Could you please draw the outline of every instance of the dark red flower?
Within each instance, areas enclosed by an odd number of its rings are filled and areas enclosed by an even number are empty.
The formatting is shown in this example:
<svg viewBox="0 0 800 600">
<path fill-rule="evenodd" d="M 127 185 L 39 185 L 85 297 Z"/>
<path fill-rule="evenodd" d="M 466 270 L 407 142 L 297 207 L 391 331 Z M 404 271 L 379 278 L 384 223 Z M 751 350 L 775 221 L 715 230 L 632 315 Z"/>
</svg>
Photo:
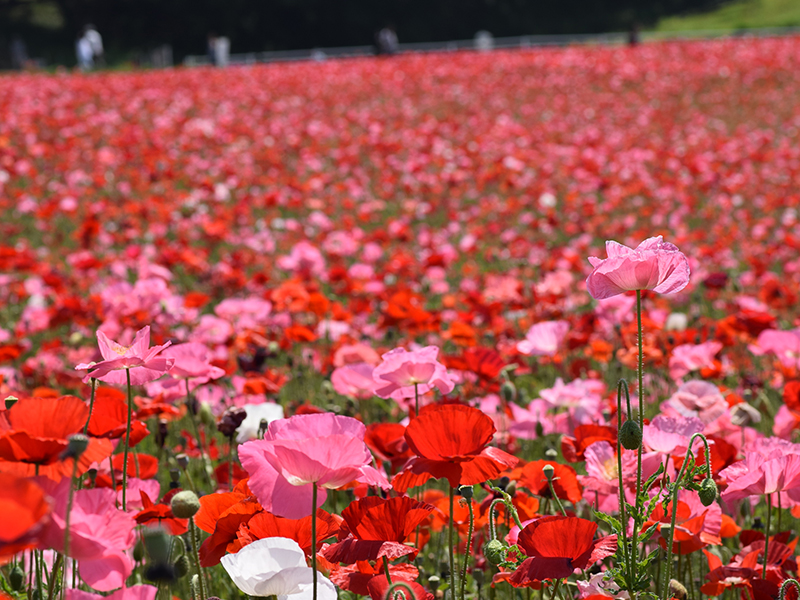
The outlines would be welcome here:
<svg viewBox="0 0 800 600">
<path fill-rule="evenodd" d="M 406 427 L 399 423 L 376 423 L 368 425 L 364 440 L 367 445 L 380 461 L 390 462 L 393 473 L 414 455 L 404 437 Z"/>
<path fill-rule="evenodd" d="M 524 585 L 529 582 L 570 577 L 576 569 L 584 569 L 591 564 L 614 554 L 617 548 L 617 540 L 616 535 L 594 539 L 598 524 L 578 517 L 547 516 L 530 523 L 520 532 L 517 544 L 528 557 L 517 569 L 510 578 L 515 585 Z"/>
<path fill-rule="evenodd" d="M 404 556 L 415 557 L 419 550 L 404 543 L 407 537 L 413 533 L 415 529 L 435 509 L 431 505 L 419 502 L 409 497 L 398 497 L 383 499 L 372 496 L 353 502 L 341 513 L 344 521 L 339 537 L 339 541 L 325 549 L 323 556 L 331 562 L 351 564 L 363 560 L 376 560 L 382 557 L 392 560 Z"/>
</svg>

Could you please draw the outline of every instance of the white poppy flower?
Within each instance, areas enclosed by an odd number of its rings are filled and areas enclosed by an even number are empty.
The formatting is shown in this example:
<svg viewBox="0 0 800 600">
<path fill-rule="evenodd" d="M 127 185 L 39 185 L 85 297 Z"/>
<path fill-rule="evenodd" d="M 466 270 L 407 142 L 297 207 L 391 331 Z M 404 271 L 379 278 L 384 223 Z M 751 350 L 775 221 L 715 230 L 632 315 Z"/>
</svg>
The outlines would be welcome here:
<svg viewBox="0 0 800 600">
<path fill-rule="evenodd" d="M 279 600 L 302 600 L 311 599 L 313 595 L 313 570 L 307 566 L 304 552 L 295 541 L 287 538 L 274 537 L 258 540 L 242 548 L 238 553 L 225 555 L 221 559 L 221 563 L 237 587 L 247 595 L 257 597 L 277 596 Z M 318 573 L 317 580 L 317 600 L 336 600 L 337 596 L 336 588 L 331 581 Z"/>
</svg>

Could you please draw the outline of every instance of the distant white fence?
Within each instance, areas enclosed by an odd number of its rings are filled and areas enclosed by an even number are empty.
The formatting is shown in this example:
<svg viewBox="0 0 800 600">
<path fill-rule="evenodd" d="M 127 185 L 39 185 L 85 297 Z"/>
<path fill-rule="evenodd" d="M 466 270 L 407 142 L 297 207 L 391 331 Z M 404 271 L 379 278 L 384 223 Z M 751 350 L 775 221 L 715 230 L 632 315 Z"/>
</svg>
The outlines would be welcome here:
<svg viewBox="0 0 800 600">
<path fill-rule="evenodd" d="M 491 38 L 488 46 L 485 34 L 474 39 L 442 42 L 401 43 L 399 53 L 416 53 L 539 47 L 547 46 L 588 45 L 595 44 L 610 45 L 627 43 L 630 34 L 626 32 L 611 32 L 613 33 L 593 34 L 537 35 Z M 375 55 L 375 46 L 371 45 L 256 52 L 229 54 L 228 65 L 244 65 L 262 63 L 296 61 L 320 60 Z M 654 41 L 727 38 L 734 37 L 772 37 L 796 34 L 800 33 L 800 27 L 776 27 L 743 30 L 734 32 L 727 30 L 703 30 L 672 32 L 661 32 L 645 31 L 638 34 L 642 42 Z M 201 66 L 210 64 L 206 55 L 189 55 L 184 60 L 184 66 Z"/>
</svg>

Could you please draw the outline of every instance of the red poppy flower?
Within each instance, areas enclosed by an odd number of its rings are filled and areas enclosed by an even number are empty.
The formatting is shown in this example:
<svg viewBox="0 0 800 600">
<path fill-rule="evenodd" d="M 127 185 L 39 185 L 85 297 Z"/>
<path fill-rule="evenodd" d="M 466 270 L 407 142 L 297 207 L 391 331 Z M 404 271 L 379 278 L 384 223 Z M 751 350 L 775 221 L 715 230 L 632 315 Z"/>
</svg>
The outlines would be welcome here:
<svg viewBox="0 0 800 600">
<path fill-rule="evenodd" d="M 120 439 L 125 435 L 127 424 L 127 403 L 124 393 L 118 390 L 103 387 L 97 389 L 88 431 L 91 436 L 112 439 Z M 131 426 L 130 447 L 134 447 L 149 434 L 145 423 L 139 420 L 131 420 Z"/>
<path fill-rule="evenodd" d="M 582 497 L 582 489 L 578 481 L 576 472 L 572 467 L 551 461 L 539 460 L 526 464 L 522 469 L 518 485 L 526 488 L 535 495 L 547 498 L 552 497 L 547 479 L 543 471 L 544 465 L 550 465 L 554 468 L 553 481 L 553 487 L 557 496 L 561 499 L 566 499 L 573 504 L 578 502 Z"/>
<path fill-rule="evenodd" d="M 371 578 L 367 586 L 371 600 L 385 600 L 390 587 L 390 585 L 385 575 L 382 575 Z M 414 599 L 408 598 L 408 592 L 403 588 L 396 589 L 402 596 L 403 600 L 434 600 L 434 595 L 426 590 L 422 585 L 413 581 L 406 581 L 413 591 L 414 595 Z"/>
<path fill-rule="evenodd" d="M 412 534 L 417 526 L 433 511 L 434 507 L 414 500 L 408 496 L 383 499 L 376 497 L 368 497 L 351 503 L 341 514 L 344 521 L 339 537 L 339 541 L 325 549 L 323 553 L 326 559 L 332 562 L 351 564 L 361 560 L 376 560 L 384 556 L 391 560 L 404 556 L 415 557 L 419 550 L 404 543 L 407 537 Z"/>
<path fill-rule="evenodd" d="M 364 440 L 370 449 L 380 461 L 390 462 L 392 471 L 395 471 L 414 455 L 404 437 L 406 427 L 398 423 L 376 423 L 368 425 Z"/>
<path fill-rule="evenodd" d="M 373 565 L 368 561 L 359 561 L 352 565 L 334 566 L 330 574 L 330 580 L 341 589 L 363 596 L 369 596 L 368 584 L 371 579 L 384 574 L 384 559 L 380 559 Z M 389 564 L 389 570 L 393 581 L 401 580 L 407 582 L 416 580 L 419 575 L 419 571 L 413 564 L 405 563 Z"/>
<path fill-rule="evenodd" d="M 579 462 L 585 460 L 584 451 L 592 444 L 599 441 L 606 441 L 615 447 L 617 442 L 617 434 L 616 429 L 609 426 L 590 424 L 586 424 L 577 426 L 574 431 L 574 437 L 566 436 L 562 437 L 561 442 L 562 454 L 567 462 Z"/>
<path fill-rule="evenodd" d="M 401 493 L 410 487 L 419 485 L 431 478 L 446 478 L 451 486 L 471 485 L 495 478 L 503 471 L 517 464 L 517 458 L 497 448 L 487 446 L 496 430 L 491 419 L 478 409 L 462 405 L 449 404 L 428 406 L 406 427 L 405 438 L 411 449 L 417 456 L 406 464 L 403 471 L 393 479 L 393 488 Z"/>
<path fill-rule="evenodd" d="M 68 396 L 59 398 L 33 398 L 21 399 L 9 409 L 0 413 L 0 472 L 10 472 L 23 476 L 32 476 L 37 473 L 54 480 L 71 475 L 73 459 L 62 460 L 61 455 L 67 448 L 69 435 L 81 432 L 89 415 L 88 405 L 77 397 Z M 113 447 L 108 440 L 90 439 L 88 446 L 78 461 L 78 472 L 83 475 L 94 462 L 104 461 L 110 454 Z"/>
<path fill-rule="evenodd" d="M 137 523 L 141 525 L 151 524 L 155 523 L 169 530 L 172 535 L 182 535 L 188 531 L 188 520 L 175 517 L 172 512 L 170 502 L 172 497 L 180 490 L 176 489 L 166 494 L 158 504 L 155 504 L 144 491 L 140 490 L 140 494 L 143 506 L 143 509 L 138 513 L 134 517 Z"/>
<path fill-rule="evenodd" d="M 50 506 L 45 497 L 44 491 L 29 479 L 6 473 L 0 473 L 0 541 L 0 562 L 4 562 L 16 553 L 35 545 L 37 541 L 36 536 L 42 525 L 44 517 L 50 512 Z"/>
<path fill-rule="evenodd" d="M 295 540 L 309 557 L 312 550 L 311 515 L 298 519 L 291 519 L 277 516 L 265 510 L 254 515 L 244 526 L 240 526 L 237 534 L 237 542 L 229 548 L 237 546 L 242 547 L 259 539 L 270 537 L 283 537 Z M 317 551 L 324 540 L 338 534 L 340 526 L 341 518 L 336 515 L 332 515 L 321 509 L 317 509 Z"/>
<path fill-rule="evenodd" d="M 594 539 L 598 524 L 576 517 L 548 516 L 539 519 L 528 525 L 520 532 L 517 544 L 528 557 L 516 570 L 510 578 L 515 585 L 525 585 L 529 582 L 570 577 L 576 569 L 584 569 L 591 564 L 614 554 L 617 548 L 616 535 Z"/>
</svg>

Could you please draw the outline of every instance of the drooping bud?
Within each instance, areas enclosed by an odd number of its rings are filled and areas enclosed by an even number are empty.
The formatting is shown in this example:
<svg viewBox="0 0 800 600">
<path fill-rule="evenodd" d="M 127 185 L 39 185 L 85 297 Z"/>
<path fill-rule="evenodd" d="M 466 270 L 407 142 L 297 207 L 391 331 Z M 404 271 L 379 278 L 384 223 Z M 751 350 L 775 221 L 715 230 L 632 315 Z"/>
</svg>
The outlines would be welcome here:
<svg viewBox="0 0 800 600">
<path fill-rule="evenodd" d="M 513 402 L 516 398 L 517 394 L 516 388 L 513 382 L 506 380 L 508 381 L 504 381 L 500 388 L 500 395 L 503 400 L 507 403 Z"/>
<path fill-rule="evenodd" d="M 669 583 L 669 590 L 672 596 L 678 600 L 686 600 L 688 596 L 688 592 L 685 586 L 681 583 L 675 579 L 671 579 Z"/>
<path fill-rule="evenodd" d="M 9 573 L 8 578 L 9 583 L 13 591 L 21 591 L 24 586 L 25 582 L 25 575 L 22 569 L 19 564 L 18 564 L 13 567 Z"/>
<path fill-rule="evenodd" d="M 185 490 L 173 495 L 171 502 L 171 509 L 175 517 L 188 519 L 193 517 L 200 509 L 201 505 L 197 496 L 192 490 Z"/>
<path fill-rule="evenodd" d="M 499 540 L 495 539 L 488 542 L 483 546 L 483 553 L 489 563 L 496 566 L 505 560 L 506 554 L 506 546 Z"/>
<path fill-rule="evenodd" d="M 703 505 L 707 507 L 714 503 L 716 501 L 718 494 L 718 489 L 714 480 L 709 477 L 703 480 L 698 491 L 699 497 Z"/>
<path fill-rule="evenodd" d="M 641 429 L 636 421 L 629 419 L 624 422 L 619 432 L 619 441 L 623 448 L 630 450 L 637 450 L 641 445 L 643 436 Z"/>
<path fill-rule="evenodd" d="M 191 565 L 188 557 L 184 553 L 174 561 L 173 566 L 174 571 L 177 578 L 181 578 L 185 576 L 189 573 Z"/>
</svg>

